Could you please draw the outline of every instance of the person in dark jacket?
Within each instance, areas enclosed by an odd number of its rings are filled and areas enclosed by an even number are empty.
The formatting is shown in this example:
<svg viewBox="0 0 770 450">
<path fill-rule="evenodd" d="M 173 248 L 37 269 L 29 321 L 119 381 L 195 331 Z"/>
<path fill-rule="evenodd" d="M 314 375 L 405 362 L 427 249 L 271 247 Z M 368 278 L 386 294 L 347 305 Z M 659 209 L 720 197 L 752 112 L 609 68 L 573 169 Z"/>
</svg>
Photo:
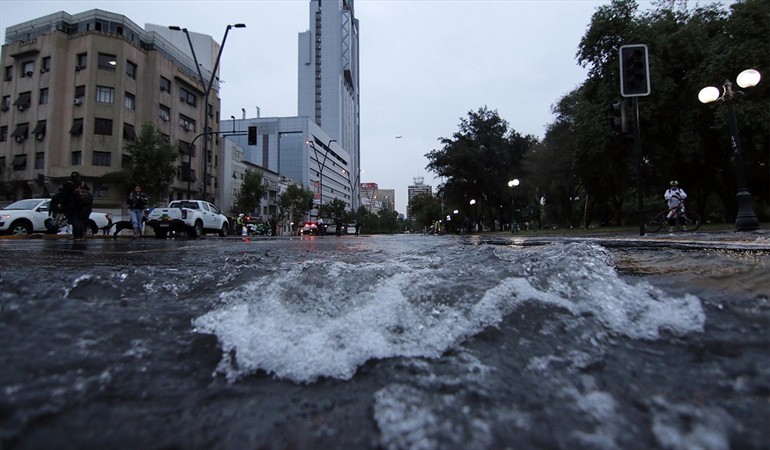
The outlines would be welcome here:
<svg viewBox="0 0 770 450">
<path fill-rule="evenodd" d="M 73 238 L 77 240 L 83 239 L 84 235 L 83 210 L 82 189 L 83 183 L 78 172 L 72 172 L 70 178 L 63 184 L 61 195 L 61 205 L 68 222 L 72 226 Z"/>
<path fill-rule="evenodd" d="M 139 184 L 135 184 L 132 191 L 128 195 L 127 201 L 129 208 L 129 213 L 133 228 L 133 237 L 136 238 L 142 236 L 142 228 L 145 209 L 149 206 L 149 198 L 142 192 L 142 188 Z"/>
</svg>

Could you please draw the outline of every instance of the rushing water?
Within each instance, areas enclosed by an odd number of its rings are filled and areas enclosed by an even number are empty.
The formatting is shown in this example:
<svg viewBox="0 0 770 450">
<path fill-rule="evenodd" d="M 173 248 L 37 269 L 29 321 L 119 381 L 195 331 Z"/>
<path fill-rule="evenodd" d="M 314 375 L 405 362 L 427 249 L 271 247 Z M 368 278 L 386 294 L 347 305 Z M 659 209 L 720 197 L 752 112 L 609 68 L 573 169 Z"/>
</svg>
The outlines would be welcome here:
<svg viewBox="0 0 770 450">
<path fill-rule="evenodd" d="M 389 236 L 356 238 L 174 241 L 1 242 L 0 341 L 0 433 L 3 448 L 349 448 L 424 449 L 577 448 L 770 449 L 770 327 L 770 250 L 684 250 L 669 247 L 613 248 L 589 242 L 528 243 L 523 240 L 420 236 Z"/>
</svg>

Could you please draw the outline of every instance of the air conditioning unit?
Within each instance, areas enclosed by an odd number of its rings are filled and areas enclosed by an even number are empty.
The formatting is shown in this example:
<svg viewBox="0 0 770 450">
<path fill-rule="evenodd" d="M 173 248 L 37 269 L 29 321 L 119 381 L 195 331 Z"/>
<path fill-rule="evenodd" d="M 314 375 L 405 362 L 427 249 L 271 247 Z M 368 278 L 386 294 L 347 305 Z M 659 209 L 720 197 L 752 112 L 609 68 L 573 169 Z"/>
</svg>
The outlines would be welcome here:
<svg viewBox="0 0 770 450">
<path fill-rule="evenodd" d="M 21 105 L 17 105 L 17 107 L 18 111 L 22 112 L 23 111 L 27 108 L 27 105 L 19 104 Z"/>
<path fill-rule="evenodd" d="M 190 125 L 184 125 L 184 129 L 189 132 L 190 131 L 192 131 L 192 126 Z"/>
<path fill-rule="evenodd" d="M 168 91 L 167 90 L 165 86 L 161 86 L 160 89 L 161 93 L 162 92 Z"/>
<path fill-rule="evenodd" d="M 42 74 L 48 72 L 48 69 L 42 68 L 40 70 L 41 75 Z"/>
<path fill-rule="evenodd" d="M 31 77 L 33 74 L 33 72 L 32 71 L 29 71 L 25 72 L 25 74 L 27 77 Z"/>
<path fill-rule="evenodd" d="M 45 135 L 43 133 L 39 133 L 37 134 L 36 135 L 36 140 L 41 141 L 43 140 Z"/>
<path fill-rule="evenodd" d="M 81 105 L 83 100 L 79 97 L 74 99 L 74 104 L 78 106 Z"/>
<path fill-rule="evenodd" d="M 186 97 L 184 96 L 180 96 L 180 100 L 181 102 L 185 102 L 186 104 Z"/>
<path fill-rule="evenodd" d="M 81 71 L 82 69 L 83 68 L 79 65 L 78 65 L 75 67 L 75 71 Z"/>
<path fill-rule="evenodd" d="M 19 143 L 23 142 L 25 139 L 25 137 L 21 136 L 16 136 L 15 139 L 16 142 Z"/>
<path fill-rule="evenodd" d="M 0 106 L 0 110 L 4 111 L 8 111 L 9 109 L 9 107 L 4 105 L 1 108 Z"/>
<path fill-rule="evenodd" d="M 168 122 L 170 120 L 169 117 L 166 117 L 164 116 L 160 118 L 165 122 Z"/>
</svg>

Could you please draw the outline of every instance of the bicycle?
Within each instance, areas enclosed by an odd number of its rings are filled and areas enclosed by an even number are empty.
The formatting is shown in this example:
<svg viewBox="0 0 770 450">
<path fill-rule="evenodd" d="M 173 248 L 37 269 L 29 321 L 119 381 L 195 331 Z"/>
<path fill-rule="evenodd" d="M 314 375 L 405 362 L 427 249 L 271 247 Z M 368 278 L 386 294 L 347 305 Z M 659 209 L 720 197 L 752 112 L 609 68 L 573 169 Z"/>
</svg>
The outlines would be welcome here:
<svg viewBox="0 0 770 450">
<path fill-rule="evenodd" d="M 681 202 L 679 205 L 672 208 L 667 208 L 659 212 L 647 221 L 645 225 L 646 232 L 658 232 L 661 228 L 669 223 L 669 214 L 674 225 L 681 231 L 695 231 L 701 226 L 701 219 L 699 214 L 694 211 L 686 210 L 684 202 Z"/>
</svg>

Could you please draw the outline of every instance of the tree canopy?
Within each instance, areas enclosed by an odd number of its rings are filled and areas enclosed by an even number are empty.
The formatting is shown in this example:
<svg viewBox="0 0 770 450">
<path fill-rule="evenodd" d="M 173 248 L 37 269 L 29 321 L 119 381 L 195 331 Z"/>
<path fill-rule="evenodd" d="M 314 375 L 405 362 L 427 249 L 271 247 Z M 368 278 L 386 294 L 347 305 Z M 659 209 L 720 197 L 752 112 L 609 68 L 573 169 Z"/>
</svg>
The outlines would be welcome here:
<svg viewBox="0 0 770 450">
<path fill-rule="evenodd" d="M 597 8 L 576 50 L 576 62 L 589 70 L 586 81 L 554 102 L 554 121 L 548 125 L 542 141 L 517 133 L 496 111 L 483 107 L 463 118 L 453 138 L 439 138 L 442 147 L 429 152 L 427 169 L 445 180 L 437 191 L 445 206 L 474 214 L 489 227 L 509 221 L 515 210 L 517 219 L 563 226 L 628 224 L 636 222 L 636 164 L 633 139 L 614 131 L 610 125 L 610 105 L 620 100 L 619 46 L 630 44 L 648 45 L 651 95 L 637 98 L 643 160 L 641 170 L 645 208 L 659 208 L 669 180 L 678 180 L 689 194 L 690 204 L 708 220 L 733 220 L 737 209 L 736 180 L 725 102 L 703 106 L 698 100 L 699 89 L 711 85 L 720 86 L 745 69 L 754 68 L 764 75 L 770 75 L 770 20 L 768 0 L 739 0 L 727 7 L 716 4 L 690 6 L 685 0 L 659 0 L 643 11 L 635 0 L 614 0 Z M 762 221 L 770 216 L 770 76 L 754 87 L 746 90 L 734 101 L 748 187 L 754 198 L 755 211 Z M 522 181 L 517 188 L 507 189 L 506 182 L 514 177 Z M 477 202 L 475 208 L 468 204 L 472 198 Z"/>
<path fill-rule="evenodd" d="M 110 174 L 109 177 L 128 186 L 135 183 L 140 184 L 145 194 L 149 196 L 153 203 L 165 203 L 171 185 L 177 175 L 176 163 L 179 157 L 179 153 L 176 147 L 169 143 L 167 138 L 151 123 L 147 122 L 141 128 L 140 132 L 135 139 L 125 143 L 124 150 L 130 157 L 130 164 L 120 172 Z"/>
</svg>

